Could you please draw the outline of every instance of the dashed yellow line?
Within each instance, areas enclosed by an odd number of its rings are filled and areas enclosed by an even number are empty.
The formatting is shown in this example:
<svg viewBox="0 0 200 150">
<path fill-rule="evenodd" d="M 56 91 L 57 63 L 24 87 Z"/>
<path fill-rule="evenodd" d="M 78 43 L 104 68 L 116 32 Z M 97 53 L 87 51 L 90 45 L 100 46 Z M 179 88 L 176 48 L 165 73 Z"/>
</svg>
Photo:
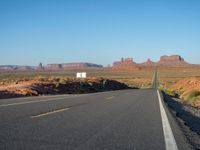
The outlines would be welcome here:
<svg viewBox="0 0 200 150">
<path fill-rule="evenodd" d="M 69 108 L 64 108 L 60 109 L 48 112 L 37 115 L 29 117 L 31 118 L 34 119 L 32 118 L 37 118 L 45 116 L 54 114 L 60 112 L 65 111 L 71 109 Z"/>
</svg>

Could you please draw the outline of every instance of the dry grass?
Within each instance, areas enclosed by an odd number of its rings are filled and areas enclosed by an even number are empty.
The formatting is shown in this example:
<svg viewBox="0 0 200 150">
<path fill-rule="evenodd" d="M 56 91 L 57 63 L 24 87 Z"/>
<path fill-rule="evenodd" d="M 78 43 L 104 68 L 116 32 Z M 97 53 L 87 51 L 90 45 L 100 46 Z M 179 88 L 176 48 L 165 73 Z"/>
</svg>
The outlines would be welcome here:
<svg viewBox="0 0 200 150">
<path fill-rule="evenodd" d="M 112 71 L 104 69 L 94 70 L 95 69 L 92 69 L 88 70 L 78 70 L 87 72 L 87 77 L 92 78 L 100 77 L 108 79 L 116 80 L 120 82 L 122 82 L 130 86 L 135 87 L 146 87 L 150 85 L 152 78 L 153 74 L 153 70 L 151 69 L 147 70 L 129 71 Z M 55 71 L 49 72 L 19 72 L 1 73 L 0 76 L 0 82 L 5 84 L 10 83 L 22 81 L 27 80 L 33 80 L 49 78 L 57 78 L 60 80 L 70 78 L 75 78 L 77 70 L 72 70 L 68 71 L 61 71 L 53 72 Z"/>
<path fill-rule="evenodd" d="M 161 89 L 170 95 L 176 97 L 178 97 L 183 100 L 183 102 L 191 105 L 195 107 L 196 107 L 200 108 L 200 95 L 194 96 L 195 93 L 199 93 L 200 87 L 199 89 L 200 73 L 200 69 L 199 67 L 195 67 L 193 68 L 165 68 L 159 69 L 158 76 L 159 81 L 159 85 L 160 89 Z"/>
<path fill-rule="evenodd" d="M 168 88 L 180 80 L 184 78 L 191 77 L 200 77 L 200 67 L 189 67 L 185 68 L 159 68 L 158 71 L 158 79 L 160 84 L 159 85 L 161 89 L 166 89 Z"/>
</svg>

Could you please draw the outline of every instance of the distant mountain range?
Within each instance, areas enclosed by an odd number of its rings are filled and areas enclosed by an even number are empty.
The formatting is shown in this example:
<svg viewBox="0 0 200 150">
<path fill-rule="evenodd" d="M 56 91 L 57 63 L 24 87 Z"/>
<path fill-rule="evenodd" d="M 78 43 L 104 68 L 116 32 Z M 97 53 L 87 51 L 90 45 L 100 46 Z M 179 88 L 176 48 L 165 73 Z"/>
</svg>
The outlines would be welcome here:
<svg viewBox="0 0 200 150">
<path fill-rule="evenodd" d="M 190 64 L 184 60 L 181 56 L 177 55 L 173 55 L 169 56 L 165 55 L 163 56 L 161 56 L 159 61 L 158 62 L 154 62 L 149 59 L 145 62 L 141 63 L 137 63 L 133 61 L 133 58 L 121 58 L 121 60 L 119 61 L 114 62 L 110 69 L 136 69 L 139 67 L 143 67 L 143 66 L 147 67 L 158 66 L 179 67 L 190 66 L 194 64 Z M 10 65 L 1 65 L 0 67 L 0 71 L 41 71 L 45 70 L 50 71 L 68 70 L 75 69 L 90 69 L 94 68 L 98 69 L 101 68 L 105 68 L 101 65 L 98 65 L 98 64 L 83 62 L 85 63 L 80 62 L 82 63 L 71 63 L 53 64 L 48 64 L 44 66 L 43 66 L 41 62 L 38 66 L 28 66 Z"/>
<path fill-rule="evenodd" d="M 0 66 L 0 71 L 35 71 L 33 70 L 37 71 L 48 70 L 46 71 L 50 70 L 55 71 L 53 70 L 57 71 L 62 70 L 77 69 L 92 68 L 103 68 L 103 66 L 101 65 L 90 63 L 71 63 L 55 64 L 48 64 L 44 66 L 43 66 L 41 62 L 38 66 L 28 66 L 12 65 L 4 65 Z"/>
</svg>

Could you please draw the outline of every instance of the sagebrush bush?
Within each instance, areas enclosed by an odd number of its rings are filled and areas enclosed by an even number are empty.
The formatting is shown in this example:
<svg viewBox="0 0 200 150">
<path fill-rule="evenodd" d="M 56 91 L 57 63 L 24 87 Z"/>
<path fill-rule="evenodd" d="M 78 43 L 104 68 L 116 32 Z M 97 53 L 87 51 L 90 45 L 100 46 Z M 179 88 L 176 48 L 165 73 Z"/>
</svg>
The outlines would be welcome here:
<svg viewBox="0 0 200 150">
<path fill-rule="evenodd" d="M 189 92 L 188 97 L 188 99 L 192 99 L 197 97 L 200 96 L 200 91 L 196 90 L 192 90 L 194 91 Z"/>
</svg>

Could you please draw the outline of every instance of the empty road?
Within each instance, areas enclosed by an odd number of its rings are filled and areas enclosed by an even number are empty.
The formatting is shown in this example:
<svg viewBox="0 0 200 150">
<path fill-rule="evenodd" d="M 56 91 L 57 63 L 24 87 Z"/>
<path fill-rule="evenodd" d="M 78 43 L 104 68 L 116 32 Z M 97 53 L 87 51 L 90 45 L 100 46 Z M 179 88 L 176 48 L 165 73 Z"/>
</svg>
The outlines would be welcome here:
<svg viewBox="0 0 200 150">
<path fill-rule="evenodd" d="M 83 150 L 170 150 L 186 150 L 191 149 L 184 137 L 175 120 L 168 111 L 159 94 L 156 88 L 156 73 L 151 87 L 153 88 L 141 90 L 126 90 L 106 92 L 90 94 L 75 95 L 46 96 L 26 98 L 21 98 L 0 100 L 0 149 L 3 150 Z"/>
</svg>

